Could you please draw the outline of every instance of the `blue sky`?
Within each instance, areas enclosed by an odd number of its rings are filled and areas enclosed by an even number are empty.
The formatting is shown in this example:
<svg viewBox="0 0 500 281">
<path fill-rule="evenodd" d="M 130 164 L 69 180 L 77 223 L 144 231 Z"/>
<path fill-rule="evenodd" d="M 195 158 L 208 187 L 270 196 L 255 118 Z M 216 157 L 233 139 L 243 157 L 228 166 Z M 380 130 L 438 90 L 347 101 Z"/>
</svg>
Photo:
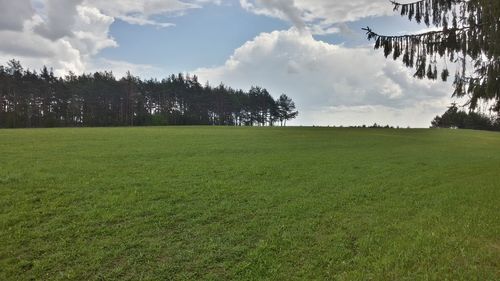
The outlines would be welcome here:
<svg viewBox="0 0 500 281">
<path fill-rule="evenodd" d="M 268 17 L 255 15 L 244 10 L 237 5 L 218 5 L 210 4 L 201 9 L 190 10 L 185 16 L 174 16 L 158 18 L 162 21 L 167 21 L 175 24 L 175 26 L 164 28 L 160 28 L 153 26 L 142 26 L 132 25 L 118 19 L 111 27 L 110 33 L 120 45 L 116 48 L 105 49 L 101 54 L 102 57 L 115 60 L 125 60 L 133 63 L 144 64 L 150 64 L 167 69 L 171 72 L 187 71 L 201 67 L 216 66 L 224 63 L 234 50 L 260 33 L 291 28 L 290 24 L 284 21 Z"/>
<path fill-rule="evenodd" d="M 172 23 L 176 25 L 165 28 L 159 28 L 155 26 L 141 26 L 128 23 L 118 19 L 111 25 L 110 34 L 118 43 L 119 47 L 104 49 L 98 57 L 114 60 L 121 60 L 139 64 L 150 64 L 172 72 L 183 72 L 201 67 L 206 67 L 222 65 L 234 50 L 261 33 L 290 29 L 293 25 L 286 20 L 255 14 L 245 10 L 236 3 L 220 4 L 209 4 L 200 9 L 194 9 L 181 16 L 175 15 L 155 17 L 158 21 Z M 354 34 L 348 34 L 336 33 L 324 35 L 314 35 L 316 39 L 335 44 L 342 44 L 352 47 L 369 44 L 361 28 L 368 26 L 376 26 L 389 34 L 399 33 L 403 30 L 415 30 L 418 26 L 397 16 L 384 16 L 380 17 L 370 17 L 345 24 Z"/>
<path fill-rule="evenodd" d="M 275 97 L 284 92 L 296 101 L 300 115 L 293 125 L 354 125 L 378 123 L 398 126 L 427 127 L 435 115 L 442 113 L 450 102 L 451 88 L 449 84 L 414 79 L 411 70 L 402 67 L 401 62 L 387 61 L 379 51 L 374 51 L 360 28 L 370 26 L 381 33 L 396 34 L 421 31 L 424 27 L 409 22 L 392 11 L 392 6 L 385 0 L 144 0 L 18 0 L 14 1 L 0 0 L 0 61 L 5 62 L 12 58 L 20 60 L 27 68 L 38 69 L 45 65 L 53 67 L 57 75 L 64 75 L 69 71 L 77 73 L 110 70 L 119 78 L 129 69 L 133 74 L 146 78 L 162 78 L 171 73 L 186 72 L 198 75 L 201 81 L 208 81 L 212 84 L 224 83 L 236 88 L 248 89 L 252 85 L 265 86 Z"/>
</svg>

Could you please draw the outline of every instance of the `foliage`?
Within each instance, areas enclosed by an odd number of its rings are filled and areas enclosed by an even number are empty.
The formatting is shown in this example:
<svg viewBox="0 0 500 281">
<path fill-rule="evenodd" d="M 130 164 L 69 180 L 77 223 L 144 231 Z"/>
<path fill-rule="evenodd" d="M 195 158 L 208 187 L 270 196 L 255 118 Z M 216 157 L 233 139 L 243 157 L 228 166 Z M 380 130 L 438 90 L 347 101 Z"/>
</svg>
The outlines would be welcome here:
<svg viewBox="0 0 500 281">
<path fill-rule="evenodd" d="M 483 130 L 500 131 L 500 119 L 491 118 L 483 114 L 472 111 L 468 113 L 464 111 L 459 109 L 454 103 L 442 116 L 436 116 L 430 125 L 434 128 L 451 128 L 468 129 Z"/>
<path fill-rule="evenodd" d="M 19 280 L 500 280 L 500 242 L 498 170 L 500 166 L 500 139 L 498 133 L 457 130 L 411 130 L 310 128 L 138 127 L 132 128 L 83 128 L 0 130 L 0 281 Z"/>
<path fill-rule="evenodd" d="M 291 98 L 284 94 L 282 94 L 278 99 L 276 103 L 277 105 L 277 116 L 280 122 L 281 126 L 286 126 L 286 121 L 288 120 L 295 119 L 298 115 L 298 111 L 296 111 L 296 107 L 294 102 L 293 102 Z"/>
<path fill-rule="evenodd" d="M 132 126 L 155 125 L 232 125 L 236 126 L 273 125 L 278 120 L 292 120 L 296 115 L 289 112 L 285 115 L 278 114 L 278 105 L 266 89 L 258 87 L 252 87 L 249 92 L 233 89 L 222 84 L 217 87 L 201 86 L 196 76 L 173 75 L 160 81 L 152 79 L 143 81 L 129 73 L 124 78 L 117 80 L 111 72 L 97 72 L 93 74 L 74 75 L 70 73 L 64 78 L 55 77 L 45 66 L 40 73 L 24 69 L 18 61 L 13 60 L 5 67 L 0 65 L 0 128 L 94 126 Z M 286 100 L 290 104 L 294 101 Z"/>
<path fill-rule="evenodd" d="M 377 34 L 369 28 L 366 28 L 368 39 L 375 39 L 375 49 L 383 48 L 386 58 L 391 54 L 395 60 L 402 56 L 404 65 L 416 69 L 415 76 L 421 78 L 438 79 L 447 80 L 450 72 L 447 66 L 447 61 L 457 66 L 454 84 L 455 88 L 454 97 L 467 97 L 470 108 L 475 110 L 480 100 L 494 102 L 493 110 L 500 112 L 500 1 L 496 0 L 422 0 L 410 3 L 400 3 L 392 1 L 395 11 L 399 10 L 402 16 L 407 16 L 409 20 L 414 20 L 418 23 L 422 22 L 428 27 L 432 25 L 439 29 L 419 34 L 395 36 L 389 36 Z M 444 68 L 439 76 L 438 72 L 439 58 L 443 59 Z M 473 68 L 469 72 L 467 68 Z"/>
</svg>

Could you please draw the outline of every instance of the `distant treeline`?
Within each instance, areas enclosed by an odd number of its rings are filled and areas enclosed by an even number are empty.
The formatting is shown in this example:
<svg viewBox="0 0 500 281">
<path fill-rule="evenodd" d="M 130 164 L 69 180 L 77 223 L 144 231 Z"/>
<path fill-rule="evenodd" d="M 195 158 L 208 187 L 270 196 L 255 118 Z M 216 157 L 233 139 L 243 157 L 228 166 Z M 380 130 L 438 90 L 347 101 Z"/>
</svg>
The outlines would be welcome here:
<svg viewBox="0 0 500 281">
<path fill-rule="evenodd" d="M 293 101 L 285 95 L 281 95 L 276 101 L 265 88 L 253 87 L 247 92 L 222 85 L 213 88 L 209 85 L 201 86 L 196 76 L 182 75 L 174 75 L 162 80 L 142 80 L 128 73 L 126 77 L 117 80 L 111 72 L 97 72 L 93 74 L 76 75 L 71 72 L 63 78 L 55 76 L 52 71 L 44 67 L 40 72 L 25 70 L 18 61 L 12 60 L 5 66 L 0 65 L 0 128 L 96 126 L 135 126 L 158 125 L 221 125 L 244 126 L 261 126 L 286 125 L 286 121 L 295 118 L 298 114 Z"/>
<path fill-rule="evenodd" d="M 472 112 L 466 112 L 458 108 L 456 104 L 452 104 L 446 112 L 442 116 L 438 116 L 431 122 L 431 127 L 436 128 L 449 128 L 470 129 L 479 130 L 500 131 L 500 116 L 493 118 L 481 113 L 470 111 Z"/>
</svg>

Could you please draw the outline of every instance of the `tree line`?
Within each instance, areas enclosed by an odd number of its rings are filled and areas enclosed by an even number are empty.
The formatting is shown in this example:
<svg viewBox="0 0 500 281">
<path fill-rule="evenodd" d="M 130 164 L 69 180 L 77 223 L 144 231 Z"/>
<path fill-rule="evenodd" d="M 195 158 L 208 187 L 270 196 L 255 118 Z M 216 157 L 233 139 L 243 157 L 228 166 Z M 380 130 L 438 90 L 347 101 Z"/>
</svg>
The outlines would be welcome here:
<svg viewBox="0 0 500 281">
<path fill-rule="evenodd" d="M 11 60 L 6 66 L 0 65 L 0 128 L 70 127 L 83 126 L 140 126 L 163 125 L 220 125 L 243 126 L 263 126 L 286 125 L 287 121 L 296 118 L 298 114 L 293 100 L 284 94 L 275 100 L 266 89 L 254 86 L 249 91 L 237 90 L 222 84 L 216 87 L 200 84 L 197 77 L 183 74 L 173 75 L 161 80 L 156 79 L 142 80 L 128 72 L 126 76 L 120 79 L 115 78 L 112 72 L 98 72 L 91 74 L 76 75 L 70 72 L 64 77 L 58 77 L 45 66 L 40 72 L 24 69 L 19 61 Z"/>
<path fill-rule="evenodd" d="M 493 118 L 479 112 L 471 111 L 467 112 L 459 109 L 456 104 L 452 104 L 445 113 L 441 116 L 436 116 L 431 125 L 432 128 L 449 128 L 468 129 L 481 130 L 500 131 L 500 116 Z"/>
</svg>

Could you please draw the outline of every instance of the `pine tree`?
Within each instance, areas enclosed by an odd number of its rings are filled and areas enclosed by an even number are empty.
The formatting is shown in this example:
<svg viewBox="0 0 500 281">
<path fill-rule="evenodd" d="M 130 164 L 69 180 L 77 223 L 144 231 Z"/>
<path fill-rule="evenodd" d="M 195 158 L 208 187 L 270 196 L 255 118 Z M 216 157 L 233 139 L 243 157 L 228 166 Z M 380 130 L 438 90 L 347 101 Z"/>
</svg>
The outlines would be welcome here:
<svg viewBox="0 0 500 281">
<path fill-rule="evenodd" d="M 44 67 L 40 72 L 25 70 L 18 61 L 12 60 L 5 66 L 0 65 L 0 128 L 11 127 L 105 126 L 181 125 L 248 125 L 272 126 L 277 119 L 277 103 L 266 89 L 258 87 L 252 87 L 249 92 L 233 89 L 223 84 L 213 89 L 208 82 L 205 87 L 199 83 L 197 77 L 183 74 L 172 75 L 160 81 L 153 79 L 144 81 L 128 72 L 126 76 L 118 80 L 108 71 L 77 75 L 71 72 L 63 78 L 56 77 L 50 68 Z"/>
<path fill-rule="evenodd" d="M 447 80 L 450 74 L 447 65 L 448 61 L 457 66 L 454 83 L 454 97 L 466 97 L 468 101 L 467 105 L 473 110 L 477 107 L 479 101 L 494 102 L 492 110 L 500 112 L 500 4 L 500 0 L 422 0 L 409 3 L 390 2 L 394 5 L 394 10 L 399 12 L 411 21 L 422 22 L 428 27 L 433 26 L 439 29 L 418 34 L 395 36 L 380 35 L 368 27 L 364 29 L 367 33 L 368 39 L 375 41 L 375 49 L 383 49 L 386 57 L 392 54 L 392 58 L 395 60 L 401 57 L 405 66 L 416 70 L 415 77 L 422 78 Z M 438 66 L 441 59 L 443 66 L 439 75 Z"/>
</svg>

